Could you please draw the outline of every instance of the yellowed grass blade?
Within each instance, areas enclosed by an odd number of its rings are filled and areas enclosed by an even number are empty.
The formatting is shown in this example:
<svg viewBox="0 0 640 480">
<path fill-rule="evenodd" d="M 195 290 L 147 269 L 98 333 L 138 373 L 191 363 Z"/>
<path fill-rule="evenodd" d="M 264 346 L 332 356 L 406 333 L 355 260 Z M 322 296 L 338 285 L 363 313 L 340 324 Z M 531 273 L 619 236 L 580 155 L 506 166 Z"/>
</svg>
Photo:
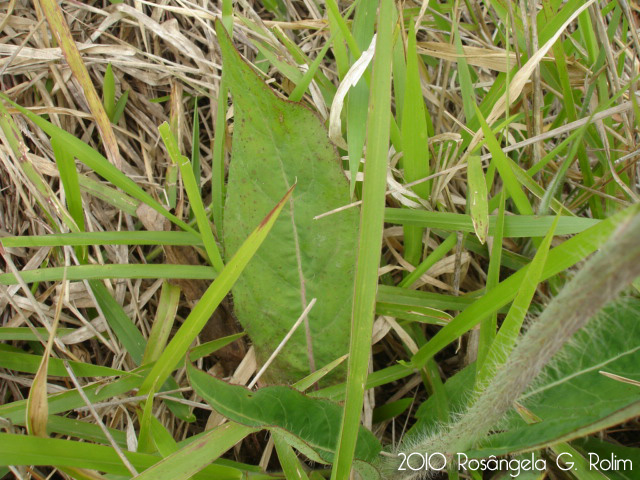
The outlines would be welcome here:
<svg viewBox="0 0 640 480">
<path fill-rule="evenodd" d="M 55 0 L 40 0 L 40 4 L 50 28 L 68 63 L 74 76 L 82 88 L 90 110 L 96 121 L 108 159 L 119 169 L 122 170 L 122 161 L 115 136 L 109 119 L 102 103 L 96 91 L 77 47 L 73 39 L 68 25 L 59 6 Z"/>
</svg>

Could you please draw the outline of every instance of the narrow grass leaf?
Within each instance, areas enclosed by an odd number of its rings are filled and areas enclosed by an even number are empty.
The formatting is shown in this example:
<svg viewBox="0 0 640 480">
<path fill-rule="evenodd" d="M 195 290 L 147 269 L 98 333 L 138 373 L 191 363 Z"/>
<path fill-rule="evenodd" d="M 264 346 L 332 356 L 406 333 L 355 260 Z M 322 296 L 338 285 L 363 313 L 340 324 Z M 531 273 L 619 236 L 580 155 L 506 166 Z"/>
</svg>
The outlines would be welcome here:
<svg viewBox="0 0 640 480">
<path fill-rule="evenodd" d="M 505 211 L 505 201 L 506 195 L 503 189 L 499 196 L 500 200 L 498 214 L 493 237 L 486 283 L 485 290 L 487 292 L 492 290 L 500 282 L 500 273 L 503 250 L 503 238 Z M 493 312 L 492 314 L 481 322 L 478 345 L 478 352 L 476 360 L 476 369 L 480 369 L 485 361 L 488 352 L 495 338 L 497 331 L 497 312 Z M 557 222 L 554 227 L 557 228 Z"/>
<path fill-rule="evenodd" d="M 405 181 L 409 183 L 428 176 L 430 172 L 427 123 L 418 62 L 414 24 L 411 20 L 408 34 L 406 60 L 406 79 L 401 127 L 403 152 L 402 163 L 404 170 Z M 423 246 L 422 240 L 423 228 L 406 225 L 404 229 L 404 259 L 414 265 L 418 265 L 422 256 Z M 412 189 L 421 199 L 428 200 L 431 192 L 431 182 L 424 182 L 413 187 Z"/>
<path fill-rule="evenodd" d="M 133 373 L 123 372 L 119 372 L 121 378 L 110 382 L 98 382 L 88 385 L 83 389 L 92 404 L 98 403 L 119 395 L 122 395 L 139 387 L 143 380 L 142 374 L 147 372 L 148 368 Z M 69 411 L 86 405 L 77 390 L 69 390 L 69 391 L 57 394 L 49 395 L 48 400 L 50 415 Z M 4 405 L 0 405 L 0 416 L 8 419 L 17 424 L 21 424 L 25 421 L 26 409 L 26 400 L 19 400 Z M 72 368 L 77 372 L 77 365 L 72 364 Z M 32 372 L 35 373 L 37 366 Z M 63 373 L 68 374 L 65 369 Z M 109 375 L 108 373 L 100 376 Z M 51 359 L 52 362 L 57 359 Z"/>
<path fill-rule="evenodd" d="M 85 231 L 84 212 L 78 176 L 73 156 L 59 144 L 57 140 L 52 139 L 51 144 L 54 156 L 64 190 L 66 205 L 79 230 Z"/>
<path fill-rule="evenodd" d="M 308 480 L 305 470 L 293 449 L 287 442 L 285 437 L 276 431 L 272 431 L 272 436 L 280 464 L 281 464 L 286 479 L 293 479 Z"/>
<path fill-rule="evenodd" d="M 223 232 L 223 213 L 225 194 L 225 154 L 226 132 L 226 118 L 228 95 L 228 82 L 223 72 L 220 82 L 215 121 L 212 160 L 212 194 L 211 207 L 213 215 L 213 219 L 218 235 L 221 236 Z"/>
<path fill-rule="evenodd" d="M 476 106 L 476 113 L 481 125 L 482 130 L 484 133 L 486 144 L 492 155 L 492 159 L 495 163 L 498 170 L 508 192 L 512 198 L 520 214 L 525 215 L 533 215 L 533 209 L 512 169 L 507 158 L 490 128 L 479 109 Z"/>
<path fill-rule="evenodd" d="M 355 291 L 353 304 L 351 340 L 349 351 L 346 399 L 335 463 L 332 472 L 332 480 L 348 478 L 351 470 L 357 441 L 370 353 L 370 349 L 376 297 L 384 215 L 384 207 L 391 115 L 391 70 L 393 41 L 392 36 L 392 23 L 394 4 L 389 0 L 381 0 L 378 19 L 378 39 L 373 70 L 367 131 L 367 146 L 358 254 L 356 267 Z"/>
<path fill-rule="evenodd" d="M 470 215 L 445 212 L 433 212 L 422 210 L 414 210 L 395 208 L 386 208 L 385 213 L 385 222 L 404 225 L 405 224 L 427 227 L 449 231 L 456 231 L 474 233 L 473 221 Z M 551 215 L 510 215 L 504 217 L 504 230 L 503 234 L 505 238 L 543 237 L 556 219 Z M 571 216 L 561 216 L 557 228 L 556 235 L 568 235 L 580 233 L 599 223 L 603 220 Z M 488 234 L 494 235 L 498 216 L 490 214 Z M 493 206 L 490 201 L 489 208 Z"/>
<path fill-rule="evenodd" d="M 486 360 L 477 372 L 476 381 L 477 391 L 481 390 L 496 370 L 502 366 L 513 349 L 534 296 L 542 276 L 543 269 L 547 259 L 548 253 L 559 218 L 558 216 L 540 245 L 536 254 L 528 267 L 527 272 L 506 317 L 503 322 L 487 354 Z"/>
<path fill-rule="evenodd" d="M 113 114 L 111 120 L 113 124 L 117 124 L 122 116 L 124 112 L 128 100 L 129 90 L 125 90 L 120 97 L 116 103 Z"/>
<path fill-rule="evenodd" d="M 193 265 L 181 265 L 147 264 L 143 265 L 131 264 L 118 264 L 108 265 L 80 265 L 68 267 L 55 267 L 22 271 L 21 275 L 26 283 L 30 283 L 46 281 L 57 281 L 62 280 L 66 268 L 67 272 L 67 280 L 72 281 L 110 279 L 123 278 L 141 278 L 146 279 L 169 278 L 184 278 L 210 280 L 216 278 L 216 274 L 212 267 Z M 0 274 L 0 285 L 14 285 L 19 283 L 12 273 Z"/>
<path fill-rule="evenodd" d="M 26 353 L 21 350 L 6 344 L 0 344 L 0 365 L 5 368 L 21 372 L 32 373 L 36 374 L 39 370 L 45 372 L 49 375 L 54 376 L 68 377 L 68 375 L 61 360 L 57 358 L 49 358 L 46 363 L 46 370 L 42 366 L 42 355 L 37 355 Z M 121 376 L 124 371 L 104 366 L 78 362 L 70 362 L 77 376 L 88 377 Z"/>
<path fill-rule="evenodd" d="M 64 18 L 62 9 L 55 0 L 41 0 L 40 4 L 52 32 L 72 72 L 79 84 L 99 130 L 108 157 L 115 167 L 122 170 L 122 160 L 119 153 L 117 141 L 104 107 L 97 93 L 70 31 L 68 24 Z"/>
<path fill-rule="evenodd" d="M 348 358 L 348 354 L 346 354 L 321 367 L 317 370 L 306 377 L 293 384 L 292 387 L 302 392 L 310 388 L 315 384 L 319 382 L 322 378 L 332 371 Z"/>
<path fill-rule="evenodd" d="M 131 196 L 145 203 L 169 220 L 184 230 L 192 233 L 196 233 L 194 229 L 173 215 L 151 196 L 139 187 L 136 183 L 107 161 L 105 157 L 88 145 L 73 135 L 59 128 L 41 117 L 11 101 L 6 95 L 0 92 L 0 97 L 10 103 L 19 111 L 44 131 L 51 137 L 56 139 L 67 151 L 98 174 Z"/>
<path fill-rule="evenodd" d="M 192 132 L 192 146 L 191 159 L 190 159 L 198 192 L 201 192 L 201 176 L 200 153 L 200 119 L 198 107 L 198 97 L 195 97 L 194 102 L 194 108 Z"/>
<path fill-rule="evenodd" d="M 485 243 L 489 228 L 488 198 L 486 181 L 480 158 L 476 156 L 470 156 L 468 159 L 467 171 L 468 191 L 468 200 L 470 207 L 471 216 L 475 233 L 481 243 Z"/>
<path fill-rule="evenodd" d="M 123 464 L 120 458 L 112 447 L 69 440 L 36 437 L 16 434 L 0 433 L 0 465 L 35 465 L 69 467 L 96 470 L 117 475 L 130 477 L 130 473 Z M 193 480 L 205 480 L 213 478 L 221 480 L 243 479 L 243 472 L 231 467 L 213 464 L 193 476 Z M 158 457 L 154 455 L 130 452 L 124 451 L 126 456 L 136 469 L 144 470 L 158 463 Z"/>
<path fill-rule="evenodd" d="M 101 280 L 88 280 L 88 284 L 92 291 L 98 304 L 99 309 L 112 330 L 120 342 L 131 356 L 136 365 L 140 365 L 143 357 L 146 341 L 132 320 L 127 316 L 122 307 L 114 298 Z"/>
<path fill-rule="evenodd" d="M 235 334 L 216 339 L 193 348 L 189 353 L 189 361 L 194 362 L 199 359 L 205 357 L 243 337 L 246 333 L 243 332 Z"/>
<path fill-rule="evenodd" d="M 167 245 L 202 246 L 202 239 L 190 232 L 166 231 L 113 231 L 109 232 L 88 232 L 25 236 L 3 237 L 0 241 L 5 247 L 21 247 L 68 246 L 105 245 Z"/>
<path fill-rule="evenodd" d="M 197 440 L 178 450 L 133 478 L 136 480 L 186 480 L 190 478 L 223 454 L 248 435 L 257 430 L 235 423 L 228 423 L 208 431 Z"/>
<path fill-rule="evenodd" d="M 38 341 L 42 338 L 47 336 L 49 332 L 45 327 L 35 327 L 34 329 L 37 334 L 29 327 L 0 327 L 0 340 L 7 341 Z M 73 328 L 58 328 L 55 335 L 60 338 L 77 330 Z"/>
<path fill-rule="evenodd" d="M 216 272 L 220 272 L 224 266 L 221 255 L 214 237 L 213 232 L 203 205 L 201 196 L 199 186 L 194 175 L 193 167 L 187 158 L 180 154 L 176 140 L 172 133 L 168 123 L 164 122 L 159 128 L 160 134 L 172 160 L 179 167 L 185 189 L 190 202 L 191 208 L 196 218 L 202 239 L 210 261 Z"/>
<path fill-rule="evenodd" d="M 435 264 L 445 256 L 453 247 L 456 243 L 457 237 L 456 233 L 452 233 L 430 254 L 411 272 L 397 285 L 400 287 L 407 288 L 411 288 L 413 284 Z"/>
<path fill-rule="evenodd" d="M 292 187 L 251 234 L 203 295 L 186 319 L 153 367 L 141 388 L 141 393 L 146 394 L 156 390 L 157 386 L 162 385 L 176 365 L 182 361 L 190 345 L 203 328 L 213 312 L 229 291 L 255 253 L 262 244 L 275 222 L 282 209 L 291 196 L 294 187 Z"/>
<path fill-rule="evenodd" d="M 157 360 L 166 346 L 166 344 L 173 326 L 179 302 L 181 290 L 179 286 L 171 284 L 167 282 L 163 282 L 155 317 L 147 343 L 143 357 L 142 364 L 153 362 Z"/>
<path fill-rule="evenodd" d="M 103 105 L 107 116 L 112 122 L 115 111 L 115 78 L 113 72 L 111 63 L 108 63 L 104 77 L 103 84 Z"/>
</svg>

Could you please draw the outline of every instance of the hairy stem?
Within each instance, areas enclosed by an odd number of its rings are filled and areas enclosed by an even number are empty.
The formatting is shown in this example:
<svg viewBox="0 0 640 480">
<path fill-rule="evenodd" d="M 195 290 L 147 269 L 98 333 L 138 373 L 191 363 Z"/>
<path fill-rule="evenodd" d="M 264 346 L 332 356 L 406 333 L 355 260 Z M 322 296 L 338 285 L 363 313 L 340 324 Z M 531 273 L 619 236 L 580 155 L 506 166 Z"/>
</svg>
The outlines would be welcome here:
<svg viewBox="0 0 640 480">
<path fill-rule="evenodd" d="M 603 307 L 640 275 L 640 215 L 636 214 L 622 223 L 598 253 L 594 255 L 553 300 L 523 336 L 509 358 L 474 404 L 454 423 L 444 428 L 439 432 L 411 445 L 410 450 L 420 452 L 441 452 L 451 456 L 467 449 L 484 436 L 500 421 L 527 387 L 558 350 Z M 397 470 L 396 458 L 388 462 L 389 470 Z M 400 478 L 415 478 L 414 474 Z"/>
</svg>

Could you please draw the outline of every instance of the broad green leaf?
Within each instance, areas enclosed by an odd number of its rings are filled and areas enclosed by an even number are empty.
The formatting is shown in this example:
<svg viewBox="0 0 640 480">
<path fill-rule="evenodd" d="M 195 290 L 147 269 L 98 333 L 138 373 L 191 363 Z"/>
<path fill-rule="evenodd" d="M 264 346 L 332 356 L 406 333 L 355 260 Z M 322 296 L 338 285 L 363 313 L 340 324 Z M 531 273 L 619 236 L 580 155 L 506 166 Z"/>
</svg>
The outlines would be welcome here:
<svg viewBox="0 0 640 480">
<path fill-rule="evenodd" d="M 640 382 L 640 327 L 640 300 L 627 298 L 609 305 L 584 329 L 558 353 L 555 360 L 544 369 L 538 380 L 517 402 L 542 421 L 527 426 L 514 412 L 504 426 L 503 432 L 490 437 L 469 454 L 475 456 L 501 455 L 515 452 L 535 450 L 553 444 L 567 441 L 593 433 L 625 421 L 640 414 L 640 389 L 636 386 L 607 377 L 600 372 L 605 372 Z"/>
<path fill-rule="evenodd" d="M 620 459 L 631 460 L 634 466 L 640 464 L 640 448 L 627 447 L 605 441 L 592 437 L 575 440 L 572 445 L 585 452 L 585 456 L 592 454 L 598 455 L 599 459 L 610 459 L 612 455 Z M 619 470 L 615 472 L 607 471 L 607 477 L 611 480 L 635 480 L 638 473 L 627 468 L 624 470 Z"/>
<path fill-rule="evenodd" d="M 306 454 L 311 449 L 319 461 L 332 462 L 338 438 L 342 409 L 338 404 L 322 399 L 311 398 L 289 387 L 279 386 L 266 387 L 255 391 L 251 391 L 241 386 L 231 385 L 201 371 L 189 364 L 187 370 L 191 386 L 215 410 L 233 421 L 254 428 L 265 428 L 274 429 L 285 436 L 291 445 L 291 434 L 297 438 L 293 446 Z M 381 448 L 379 443 L 372 433 L 360 426 L 356 451 L 356 458 L 368 462 L 375 459 Z"/>
<path fill-rule="evenodd" d="M 315 115 L 301 105 L 279 99 L 237 54 L 222 27 L 218 23 L 218 36 L 223 54 L 224 67 L 234 101 L 235 120 L 232 153 L 224 214 L 224 235 L 225 257 L 230 258 L 251 231 L 284 191 L 297 181 L 297 188 L 269 236 L 233 289 L 236 314 L 253 342 L 259 362 L 264 362 L 275 349 L 312 298 L 317 298 L 317 304 L 309 314 L 308 323 L 297 331 L 266 373 L 269 382 L 293 382 L 347 352 L 358 224 L 356 211 L 342 212 L 328 218 L 313 220 L 315 216 L 350 202 L 349 187 L 334 148 L 330 145 L 325 128 Z M 333 376 L 344 376 L 344 369 L 339 369 Z"/>
</svg>

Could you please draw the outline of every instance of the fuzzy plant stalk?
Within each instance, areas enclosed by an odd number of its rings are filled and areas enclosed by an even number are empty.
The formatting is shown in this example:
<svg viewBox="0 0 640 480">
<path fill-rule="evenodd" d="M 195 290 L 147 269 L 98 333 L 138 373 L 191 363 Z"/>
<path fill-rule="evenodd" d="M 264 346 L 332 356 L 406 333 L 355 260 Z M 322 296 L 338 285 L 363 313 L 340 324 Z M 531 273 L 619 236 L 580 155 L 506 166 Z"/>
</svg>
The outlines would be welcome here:
<svg viewBox="0 0 640 480">
<path fill-rule="evenodd" d="M 398 452 L 439 452 L 445 454 L 449 462 L 457 452 L 464 452 L 489 433 L 512 407 L 514 403 L 561 347 L 600 310 L 609 302 L 615 299 L 640 273 L 640 213 L 623 221 L 603 247 L 585 263 L 583 267 L 551 302 L 541 315 L 533 322 L 503 366 L 471 406 L 452 423 L 433 434 L 401 445 Z M 397 471 L 401 456 L 387 457 L 386 469 L 389 478 L 408 480 L 429 474 Z"/>
</svg>

